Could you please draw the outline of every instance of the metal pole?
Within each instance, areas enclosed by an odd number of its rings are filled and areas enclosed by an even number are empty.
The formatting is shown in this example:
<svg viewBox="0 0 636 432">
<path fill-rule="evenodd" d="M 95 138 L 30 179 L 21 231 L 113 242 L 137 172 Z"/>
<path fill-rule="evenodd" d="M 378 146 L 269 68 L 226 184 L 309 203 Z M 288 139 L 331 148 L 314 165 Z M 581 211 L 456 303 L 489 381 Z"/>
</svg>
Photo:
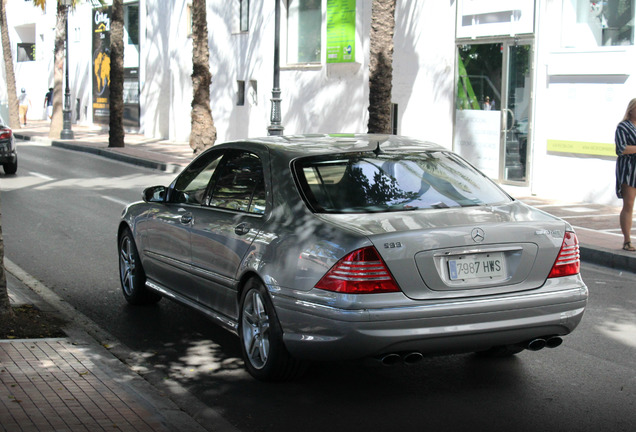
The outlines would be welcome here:
<svg viewBox="0 0 636 432">
<path fill-rule="evenodd" d="M 71 128 L 71 115 L 70 100 L 69 77 L 69 59 L 68 26 L 68 19 L 69 15 L 68 10 L 70 6 L 66 4 L 66 12 L 65 35 L 66 55 L 65 64 L 66 62 L 65 81 L 65 88 L 63 114 L 63 129 L 60 135 L 60 139 L 74 139 L 74 134 Z"/>
<path fill-rule="evenodd" d="M 280 0 L 275 0 L 275 30 L 274 53 L 274 73 L 272 94 L 271 103 L 271 114 L 270 119 L 271 123 L 268 127 L 268 135 L 272 136 L 276 135 L 278 136 L 283 135 L 284 128 L 281 124 L 282 119 L 281 110 L 281 105 L 280 74 Z"/>
</svg>

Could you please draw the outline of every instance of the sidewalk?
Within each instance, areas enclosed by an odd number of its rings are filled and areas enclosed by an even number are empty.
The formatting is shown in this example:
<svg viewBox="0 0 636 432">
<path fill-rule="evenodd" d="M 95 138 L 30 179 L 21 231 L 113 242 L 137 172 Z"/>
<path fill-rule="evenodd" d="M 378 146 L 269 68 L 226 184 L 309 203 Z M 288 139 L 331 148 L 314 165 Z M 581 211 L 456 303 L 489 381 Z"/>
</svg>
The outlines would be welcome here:
<svg viewBox="0 0 636 432">
<path fill-rule="evenodd" d="M 67 333 L 69 337 L 56 339 L 0 340 L 0 431 L 61 431 L 92 430 L 160 431 L 235 430 L 232 426 L 213 415 L 215 421 L 200 421 L 206 424 L 204 428 L 158 389 L 131 370 L 76 324 Z M 26 128 L 14 131 L 17 138 L 29 141 L 37 141 L 72 150 L 88 152 L 124 162 L 170 172 L 178 172 L 194 158 L 188 143 L 148 139 L 140 135 L 126 134 L 124 148 L 108 148 L 108 132 L 75 125 L 73 131 L 75 136 L 73 140 L 48 139 L 48 122 L 35 121 Z M 570 203 L 556 202 L 532 196 L 516 198 L 566 220 L 575 227 L 580 243 L 582 260 L 622 270 L 636 271 L 636 254 L 621 251 L 622 237 L 618 228 L 618 216 L 619 208 L 587 203 Z M 13 263 L 8 270 L 8 289 L 13 304 L 29 303 L 41 309 L 59 310 L 59 305 L 51 305 L 44 300 L 28 286 L 12 275 Z"/>
</svg>

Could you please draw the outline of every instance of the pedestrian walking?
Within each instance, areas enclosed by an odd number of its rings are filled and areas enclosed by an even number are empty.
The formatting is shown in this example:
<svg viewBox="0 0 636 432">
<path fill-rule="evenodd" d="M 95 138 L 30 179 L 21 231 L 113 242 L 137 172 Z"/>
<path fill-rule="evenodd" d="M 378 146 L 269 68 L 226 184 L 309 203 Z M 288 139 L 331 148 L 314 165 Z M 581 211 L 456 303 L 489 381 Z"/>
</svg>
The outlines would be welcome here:
<svg viewBox="0 0 636 432">
<path fill-rule="evenodd" d="M 31 106 L 31 102 L 26 92 L 25 88 L 21 88 L 21 93 L 18 99 L 19 101 L 19 120 L 25 127 L 26 125 L 28 108 Z"/>
<path fill-rule="evenodd" d="M 53 88 L 49 88 L 49 89 L 45 96 L 44 103 L 44 107 L 46 108 L 46 112 L 49 120 L 52 118 L 53 102 Z"/>
<path fill-rule="evenodd" d="M 636 97 L 629 102 L 622 121 L 618 124 L 615 134 L 615 143 L 616 153 L 618 157 L 616 164 L 616 193 L 617 197 L 623 200 L 623 206 L 619 218 L 621 230 L 624 237 L 623 250 L 634 252 L 636 249 L 631 242 L 631 234 L 634 202 L 636 197 Z"/>
</svg>

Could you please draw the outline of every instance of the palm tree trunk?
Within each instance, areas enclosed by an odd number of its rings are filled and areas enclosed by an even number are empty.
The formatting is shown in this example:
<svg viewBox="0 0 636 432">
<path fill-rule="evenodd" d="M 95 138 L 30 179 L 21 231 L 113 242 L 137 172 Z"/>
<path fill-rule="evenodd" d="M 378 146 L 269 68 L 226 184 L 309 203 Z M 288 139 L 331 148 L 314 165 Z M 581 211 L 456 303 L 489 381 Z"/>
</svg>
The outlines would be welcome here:
<svg viewBox="0 0 636 432">
<path fill-rule="evenodd" d="M 64 90 L 63 86 L 64 80 L 65 42 L 66 38 L 66 32 L 67 8 L 58 2 L 57 7 L 55 36 L 54 49 L 54 61 L 53 108 L 50 128 L 49 133 L 49 138 L 59 139 L 63 126 L 63 98 Z"/>
<path fill-rule="evenodd" d="M 192 75 L 193 95 L 191 118 L 191 125 L 190 146 L 196 154 L 213 145 L 216 139 L 216 131 L 210 107 L 210 93 L 211 75 L 209 64 L 208 31 L 207 27 L 206 0 L 193 0 L 192 6 L 193 24 L 193 71 Z"/>
<path fill-rule="evenodd" d="M 3 53 L 5 65 L 7 90 L 9 107 L 9 126 L 14 129 L 20 129 L 20 125 L 18 111 L 18 103 L 14 70 L 11 49 L 11 45 L 9 37 L 6 14 L 6 0 L 0 0 L 0 20 L 2 44 Z"/>
<path fill-rule="evenodd" d="M 111 23 L 111 64 L 109 89 L 110 101 L 109 136 L 109 147 L 124 147 L 124 139 L 123 116 L 124 109 L 123 96 L 124 67 L 123 36 L 124 17 L 123 16 L 123 0 L 113 0 Z"/>
<path fill-rule="evenodd" d="M 369 99 L 369 110 L 368 133 L 391 133 L 391 106 L 392 78 L 393 38 L 395 23 L 395 14 L 396 0 L 373 0 L 372 9 L 372 17 L 370 37 L 370 63 L 369 84 L 370 88 Z"/>
</svg>

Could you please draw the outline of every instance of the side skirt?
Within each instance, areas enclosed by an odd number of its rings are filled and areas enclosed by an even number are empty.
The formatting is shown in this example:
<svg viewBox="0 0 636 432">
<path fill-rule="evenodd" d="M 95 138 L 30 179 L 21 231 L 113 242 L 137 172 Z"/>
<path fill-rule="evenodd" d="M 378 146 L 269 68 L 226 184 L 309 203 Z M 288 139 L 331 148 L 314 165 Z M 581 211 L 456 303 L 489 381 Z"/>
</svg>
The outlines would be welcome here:
<svg viewBox="0 0 636 432">
<path fill-rule="evenodd" d="M 192 308 L 202 313 L 217 324 L 238 336 L 238 322 L 226 316 L 211 310 L 194 301 L 176 293 L 152 281 L 147 280 L 145 285 L 149 288 L 159 293 L 165 297 Z"/>
</svg>

